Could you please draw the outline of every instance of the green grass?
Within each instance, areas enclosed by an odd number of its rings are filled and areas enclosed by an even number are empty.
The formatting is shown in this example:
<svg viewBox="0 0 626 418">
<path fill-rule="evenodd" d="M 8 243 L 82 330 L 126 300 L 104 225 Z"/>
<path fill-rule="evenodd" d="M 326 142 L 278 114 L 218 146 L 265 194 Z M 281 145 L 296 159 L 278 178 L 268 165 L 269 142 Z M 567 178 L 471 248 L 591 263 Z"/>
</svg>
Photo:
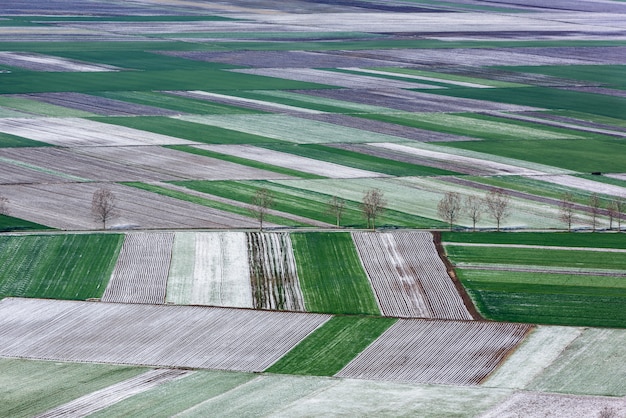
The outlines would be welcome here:
<svg viewBox="0 0 626 418">
<path fill-rule="evenodd" d="M 148 370 L 144 368 L 112 365 L 80 363 L 70 363 L 0 358 L 0 385 L 3 389 L 0 393 L 0 416 L 7 417 L 31 417 L 90 393 L 131 378 Z"/>
<path fill-rule="evenodd" d="M 429 93 L 451 96 L 530 106 L 548 109 L 576 111 L 621 119 L 626 109 L 626 98 L 590 93 L 586 93 L 546 87 L 528 87 L 526 88 L 505 88 L 473 89 L 467 88 L 428 90 Z"/>
<path fill-rule="evenodd" d="M 156 116 L 139 116 L 137 117 L 102 117 L 90 118 L 93 120 L 161 134 L 206 144 L 257 144 L 282 142 L 275 139 L 265 137 L 203 124 L 164 117 Z"/>
<path fill-rule="evenodd" d="M 6 107 L 14 110 L 32 114 L 53 117 L 83 117 L 94 116 L 94 114 L 86 111 L 77 110 L 51 104 L 35 100 L 18 97 L 0 97 L 0 106 Z"/>
<path fill-rule="evenodd" d="M 97 92 L 92 94 L 97 96 L 139 104 L 152 106 L 184 113 L 199 114 L 256 114 L 264 112 L 247 109 L 245 108 L 210 102 L 211 101 L 178 96 L 164 93 L 154 92 L 122 91 L 124 92 Z"/>
<path fill-rule="evenodd" d="M 363 269 L 350 234 L 346 233 L 335 233 L 321 232 L 319 233 L 296 233 L 291 235 L 299 278 L 307 310 L 313 312 L 340 314 L 362 314 L 381 315 L 367 276 Z"/>
<path fill-rule="evenodd" d="M 22 219 L 13 217 L 6 215 L 0 215 L 0 232 L 16 231 L 25 230 L 43 230 L 52 229 L 52 228 L 32 222 Z"/>
<path fill-rule="evenodd" d="M 264 148 L 333 163 L 349 167 L 386 174 L 394 176 L 420 176 L 443 175 L 452 175 L 457 173 L 451 171 L 391 160 L 347 150 L 316 144 L 262 144 Z"/>
<path fill-rule="evenodd" d="M 626 257 L 621 253 L 601 252 L 578 250 L 550 250 L 538 248 L 487 247 L 478 247 L 447 245 L 446 251 L 450 260 L 454 263 L 489 264 L 537 266 L 597 269 L 607 269 L 626 270 Z"/>
<path fill-rule="evenodd" d="M 155 185 L 137 182 L 126 182 L 124 185 L 148 191 L 173 198 L 198 204 L 227 212 L 229 212 L 248 217 L 253 217 L 253 214 L 247 209 L 242 207 L 216 201 L 201 197 L 188 194 L 182 191 L 174 190 Z M 311 225 L 274 215 L 268 215 L 265 219 L 266 222 L 273 223 L 280 225 L 297 227 L 298 226 L 309 226 Z M 174 182 L 185 187 L 189 186 L 188 182 Z M 211 193 L 205 191 L 189 187 L 192 190 L 197 190 L 202 192 Z M 249 199 L 246 203 L 250 203 Z"/>
<path fill-rule="evenodd" d="M 346 316 L 335 316 L 301 342 L 265 372 L 274 373 L 327 376 L 332 376 L 338 372 L 388 328 L 396 322 L 396 318 L 381 318 Z"/>
<path fill-rule="evenodd" d="M 54 235 L 0 236 L 0 297 L 14 296 L 25 297 L 80 300 L 101 297 L 109 280 L 122 244 L 124 236 L 119 234 L 82 234 L 78 235 L 62 234 Z"/>
<path fill-rule="evenodd" d="M 173 145 L 175 146 L 165 146 L 168 148 L 180 151 L 222 160 L 242 165 L 269 171 L 294 177 L 310 179 L 319 179 L 324 177 L 317 175 L 265 163 L 240 157 L 233 156 L 195 147 L 183 145 L 179 146 Z"/>
<path fill-rule="evenodd" d="M 526 87 L 526 85 L 495 80 L 486 79 L 439 72 L 426 71 L 408 68 L 381 67 L 371 69 L 393 73 L 426 77 L 435 78 L 443 81 L 448 81 L 470 83 L 493 87 L 505 88 L 516 87 Z M 445 86 L 450 87 L 450 83 Z"/>
<path fill-rule="evenodd" d="M 478 243 L 509 244 L 555 246 L 578 247 L 613 248 L 626 249 L 626 240 L 625 236 L 621 234 L 605 233 L 594 233 L 534 232 L 505 233 L 489 232 L 466 233 L 442 232 L 442 241 L 447 242 Z"/>
<path fill-rule="evenodd" d="M 37 141 L 13 135 L 0 132 L 0 148 L 28 147 L 39 147 L 50 146 L 50 144 L 44 143 Z"/>
<path fill-rule="evenodd" d="M 440 143 L 444 146 L 458 148 L 543 164 L 584 173 L 600 172 L 605 173 L 621 173 L 626 172 L 626 158 L 615 158 L 616 155 L 626 155 L 626 142 L 613 139 L 549 140 L 545 140 L 529 140 L 509 141 L 505 140 L 456 142 Z"/>
</svg>

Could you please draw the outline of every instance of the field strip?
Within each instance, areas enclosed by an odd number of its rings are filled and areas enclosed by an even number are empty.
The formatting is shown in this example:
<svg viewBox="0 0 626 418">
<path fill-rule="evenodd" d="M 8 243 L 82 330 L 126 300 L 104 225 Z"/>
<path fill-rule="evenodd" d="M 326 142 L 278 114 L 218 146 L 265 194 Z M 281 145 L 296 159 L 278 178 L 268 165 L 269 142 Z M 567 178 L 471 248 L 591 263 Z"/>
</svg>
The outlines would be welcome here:
<svg viewBox="0 0 626 418">
<path fill-rule="evenodd" d="M 207 99 L 213 99 L 214 102 L 262 110 L 269 110 L 277 112 L 313 113 L 316 114 L 324 113 L 324 112 L 316 110 L 270 102 L 259 100 L 227 95 L 196 90 L 187 92 L 184 97 Z M 175 92 L 165 92 L 171 94 L 178 94 Z"/>
<path fill-rule="evenodd" d="M 289 179 L 294 177 L 287 175 L 234 163 L 214 158 L 198 155 L 177 150 L 158 146 L 146 146 L 144 147 L 97 147 L 83 148 L 74 151 L 103 160 L 145 170 L 166 179 L 232 180 L 281 179 Z"/>
<path fill-rule="evenodd" d="M 291 239 L 288 233 L 253 233 L 246 233 L 249 262 L 249 284 L 251 284 L 251 292 L 255 309 L 273 309 L 295 311 L 305 311 L 304 300 L 298 277 Z"/>
<path fill-rule="evenodd" d="M 53 300 L 8 298 L 0 301 L 0 356 L 65 361 L 144 365 L 163 367 L 182 367 L 261 372 L 275 362 L 309 334 L 330 319 L 330 315 L 204 307 L 57 301 Z"/>
<path fill-rule="evenodd" d="M 532 392 L 518 392 L 503 402 L 482 414 L 478 418 L 511 418 L 520 417 L 533 418 L 554 417 L 558 416 L 565 417 L 602 417 L 606 416 L 619 417 L 626 416 L 626 403 L 623 399 L 605 396 L 594 396 L 566 395 Z"/>
<path fill-rule="evenodd" d="M 551 273 L 560 274 L 583 275 L 622 277 L 626 277 L 626 273 L 619 270 L 582 268 L 569 268 L 545 266 L 525 266 L 501 264 L 470 263 L 460 262 L 454 264 L 455 268 L 477 270 L 485 270 L 502 271 L 539 273 L 543 273 L 547 274 Z"/>
<path fill-rule="evenodd" d="M 503 388 L 524 389 L 534 378 L 542 373 L 544 369 L 554 362 L 567 346 L 581 334 L 584 329 L 573 327 L 536 326 L 512 354 L 483 382 L 481 386 Z"/>
<path fill-rule="evenodd" d="M 512 350 L 522 341 L 531 327 L 526 324 L 503 323 L 474 321 L 444 321 L 400 319 L 359 355 L 338 373 L 335 377 L 462 385 L 477 385 L 491 373 L 507 355 Z"/>
<path fill-rule="evenodd" d="M 191 304 L 191 289 L 194 282 L 189 279 L 194 278 L 195 262 L 196 236 L 196 232 L 189 232 L 176 232 L 174 236 L 171 261 L 168 275 L 165 302 L 168 303 L 182 305 L 187 305 Z"/>
<path fill-rule="evenodd" d="M 194 274 L 192 278 L 190 303 L 196 305 L 207 305 L 232 307 L 253 308 L 252 293 L 249 275 L 246 239 L 246 234 L 242 232 L 214 232 L 202 233 L 198 232 L 195 237 L 195 251 Z"/>
<path fill-rule="evenodd" d="M 354 113 L 386 113 L 391 112 L 394 110 L 386 107 L 370 105 L 348 101 L 317 96 L 312 95 L 310 91 L 305 90 L 295 91 L 267 90 L 265 91 L 254 91 L 256 93 L 274 97 L 292 99 L 313 104 L 331 106 L 342 108 L 352 111 Z"/>
<path fill-rule="evenodd" d="M 288 115 L 271 114 L 267 115 L 184 115 L 176 118 L 186 121 L 215 126 L 223 128 L 300 144 L 313 143 L 357 143 L 380 142 L 393 142 L 404 141 L 405 139 L 389 135 L 370 132 L 358 129 L 340 126 L 329 123 L 309 120 Z"/>
<path fill-rule="evenodd" d="M 111 278 L 102 298 L 103 302 L 132 303 L 143 303 L 160 304 L 164 303 L 174 235 L 173 233 L 145 233 L 127 233 Z"/>
<path fill-rule="evenodd" d="M 36 416 L 38 418 L 61 417 L 65 416 L 80 417 L 87 416 L 124 400 L 135 395 L 145 392 L 165 383 L 178 379 L 183 378 L 195 372 L 192 371 L 172 369 L 158 369 L 151 370 L 140 375 L 86 395 L 47 411 Z"/>
<path fill-rule="evenodd" d="M 200 145 L 196 148 L 207 149 L 219 153 L 239 157 L 301 171 L 330 178 L 350 178 L 373 177 L 388 177 L 388 175 L 371 171 L 348 167 L 337 164 L 305 157 L 302 157 L 291 154 L 267 149 L 250 145 Z"/>
<path fill-rule="evenodd" d="M 10 134 L 58 146 L 70 147 L 89 146 L 127 146 L 150 145 L 191 145 L 195 142 L 135 129 L 78 118 L 6 118 L 0 120 L 0 131 Z"/>
<path fill-rule="evenodd" d="M 14 66 L 34 71 L 74 72 L 106 72 L 119 70 L 119 68 L 108 65 L 87 63 L 53 56 L 27 52 L 22 52 L 0 51 L 0 63 L 5 65 Z"/>
<path fill-rule="evenodd" d="M 90 113 L 93 115 L 112 116 L 162 116 L 175 115 L 180 113 L 175 111 L 152 106 L 133 103 L 81 93 L 73 92 L 51 92 L 47 93 L 34 93 L 12 96 L 15 97 L 28 99 L 61 107 L 73 109 Z"/>
<path fill-rule="evenodd" d="M 574 247 L 560 246 L 538 245 L 516 244 L 503 244 L 481 243 L 473 243 L 451 242 L 444 242 L 441 244 L 448 246 L 484 247 L 515 248 L 528 248 L 550 250 L 563 250 L 580 251 L 601 252 L 622 253 L 626 253 L 626 249 L 607 248 L 585 247 Z"/>
<path fill-rule="evenodd" d="M 249 209 L 252 209 L 253 206 L 250 204 L 206 193 L 196 191 L 189 188 L 168 183 L 157 182 L 152 184 L 162 187 L 177 191 L 183 192 L 190 195 L 204 198 L 231 205 Z M 319 221 L 285 212 L 270 209 L 268 213 L 275 216 L 314 226 L 326 228 L 334 226 L 332 224 Z M 275 227 L 280 225 L 269 223 L 263 223 L 269 227 Z M 257 221 L 250 219 L 251 226 L 257 226 Z"/>
<path fill-rule="evenodd" d="M 626 329 L 612 328 L 583 328 L 582 333 L 574 340 L 560 354 L 542 373 L 526 386 L 527 390 L 576 394 L 600 395 L 626 397 L 626 381 L 623 377 L 626 373 L 626 364 L 623 360 L 626 353 Z"/>
<path fill-rule="evenodd" d="M 5 157 L 12 159 L 14 163 L 35 170 L 50 173 L 69 180 L 78 181 L 87 181 L 91 180 L 102 181 L 151 181 L 167 178 L 163 174 L 140 167 L 126 165 L 121 161 L 109 161 L 103 160 L 94 155 L 85 154 L 81 152 L 82 148 L 72 148 L 43 147 L 37 148 L 21 149 L 17 148 L 0 150 L 0 152 L 4 157 L 0 157 L 0 161 L 4 161 Z M 179 179 L 179 176 L 172 176 L 171 179 Z"/>
<path fill-rule="evenodd" d="M 487 111 L 482 113 L 501 118 L 522 121 L 532 122 L 548 126 L 552 126 L 562 128 L 585 132 L 590 132 L 613 136 L 620 137 L 626 137 L 626 133 L 625 132 L 584 126 L 572 123 L 568 123 L 551 120 L 544 118 L 528 116 L 521 114 L 507 113 L 496 111 Z"/>
<path fill-rule="evenodd" d="M 445 265 L 439 257 L 431 233 L 393 233 L 375 234 L 354 232 L 352 235 L 384 316 L 435 318 L 440 319 L 472 319 L 446 270 Z"/>
<path fill-rule="evenodd" d="M 368 89 L 366 88 L 379 89 L 395 88 L 404 89 L 439 89 L 443 87 L 425 84 L 367 76 L 351 74 L 307 68 L 257 68 L 255 69 L 238 69 L 230 71 L 241 73 L 273 77 L 291 80 L 316 83 L 333 86 L 358 89 Z"/>
<path fill-rule="evenodd" d="M 586 179 L 569 175 L 551 175 L 549 176 L 542 176 L 541 180 L 546 182 L 568 187 L 579 189 L 589 192 L 605 194 L 626 198 L 626 187 L 622 187 Z"/>
<path fill-rule="evenodd" d="M 521 166 L 517 166 L 478 158 L 452 154 L 447 152 L 424 149 L 425 148 L 392 143 L 372 143 L 368 146 L 371 146 L 390 150 L 399 151 L 408 154 L 412 154 L 422 158 L 427 158 L 437 160 L 442 160 L 448 163 L 453 162 L 475 167 L 479 167 L 493 175 L 505 174 L 514 175 L 542 175 L 547 173 L 539 171 Z"/>
<path fill-rule="evenodd" d="M 347 70 L 373 74 L 391 76 L 401 78 L 429 81 L 454 85 L 465 87 L 476 88 L 492 88 L 491 86 L 487 85 L 468 82 L 457 81 L 446 79 L 415 75 L 411 74 L 405 74 L 401 73 L 367 69 L 359 68 L 342 68 L 343 70 Z"/>
</svg>

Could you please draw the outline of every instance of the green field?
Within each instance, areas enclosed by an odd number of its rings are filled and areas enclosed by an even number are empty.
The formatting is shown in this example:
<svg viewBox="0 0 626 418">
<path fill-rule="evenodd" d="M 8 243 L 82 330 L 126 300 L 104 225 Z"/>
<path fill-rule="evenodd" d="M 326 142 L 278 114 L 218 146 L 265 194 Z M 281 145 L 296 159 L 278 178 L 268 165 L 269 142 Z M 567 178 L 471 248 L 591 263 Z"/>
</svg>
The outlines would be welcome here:
<svg viewBox="0 0 626 418">
<path fill-rule="evenodd" d="M 623 308 L 626 301 L 626 281 L 624 277 L 616 277 L 558 274 L 552 273 L 475 270 L 457 269 L 457 274 L 472 299 L 483 316 L 491 320 L 560 325 L 610 327 L 626 327 L 626 312 Z"/>
<path fill-rule="evenodd" d="M 90 393 L 138 375 L 148 370 L 144 368 L 112 365 L 96 364 L 68 363 L 0 358 L 0 385 L 3 389 L 0 398 L 0 416 L 7 417 L 31 417 Z"/>
<path fill-rule="evenodd" d="M 105 289 L 117 259 L 124 237 L 119 234 L 89 234 L 79 235 L 54 235 L 0 236 L 0 297 L 16 296 L 25 297 L 82 300 L 101 297 Z"/>
<path fill-rule="evenodd" d="M 369 281 L 360 261 L 350 234 L 345 232 L 335 233 L 321 233 L 295 233 L 291 235 L 299 278 L 307 311 L 314 312 L 344 314 L 360 314 L 381 315 Z"/>
<path fill-rule="evenodd" d="M 5 215 L 0 215 L 0 232 L 16 231 L 29 230 L 45 230 L 52 228 L 42 225 L 18 218 L 13 217 Z"/>
<path fill-rule="evenodd" d="M 626 270 L 626 258 L 623 253 L 605 252 L 578 250 L 530 248 L 500 247 L 490 246 L 478 247 L 455 245 L 446 245 L 446 251 L 451 261 L 456 264 L 481 264 L 527 266 L 539 266 L 572 268 L 603 269 Z"/>
<path fill-rule="evenodd" d="M 343 316 L 335 316 L 310 335 L 266 371 L 273 373 L 327 376 L 332 376 L 338 372 L 364 349 L 383 333 L 387 329 L 397 321 L 393 318 L 382 318 Z"/>
<path fill-rule="evenodd" d="M 601 234 L 595 233 L 569 233 L 559 232 L 555 233 L 535 232 L 529 232 L 509 233 L 505 234 L 494 232 L 462 233 L 441 232 L 441 237 L 443 242 L 479 243 L 531 245 L 581 247 L 611 248 L 626 249 L 626 240 L 623 235 L 618 234 L 606 233 Z"/>
<path fill-rule="evenodd" d="M 50 146 L 50 144 L 44 143 L 38 141 L 32 140 L 25 138 L 0 132 L 0 148 L 26 147 L 39 147 Z"/>
<path fill-rule="evenodd" d="M 449 142 L 442 145 L 485 153 L 558 167 L 578 172 L 589 173 L 595 172 L 608 173 L 622 173 L 626 171 L 626 160 L 613 156 L 626 154 L 626 143 L 615 139 L 545 140 L 496 141 L 486 141 Z"/>
</svg>

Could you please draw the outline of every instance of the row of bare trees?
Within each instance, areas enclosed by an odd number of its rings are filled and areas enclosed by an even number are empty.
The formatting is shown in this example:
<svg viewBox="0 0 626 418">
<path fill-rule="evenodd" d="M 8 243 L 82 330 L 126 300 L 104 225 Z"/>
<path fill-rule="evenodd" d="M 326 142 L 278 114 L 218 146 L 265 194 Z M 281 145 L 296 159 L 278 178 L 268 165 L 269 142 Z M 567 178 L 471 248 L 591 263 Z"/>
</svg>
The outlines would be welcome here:
<svg viewBox="0 0 626 418">
<path fill-rule="evenodd" d="M 440 218 L 447 222 L 451 230 L 460 217 L 465 215 L 471 219 L 474 231 L 476 228 L 476 224 L 481 220 L 484 213 L 488 214 L 495 220 L 498 232 L 502 223 L 510 214 L 510 196 L 502 189 L 497 188 L 490 191 L 483 198 L 474 195 L 470 195 L 462 199 L 461 194 L 457 192 L 446 192 L 444 196 L 438 204 L 437 211 Z"/>
<path fill-rule="evenodd" d="M 375 188 L 365 191 L 360 207 L 363 216 L 367 223 L 367 228 L 376 229 L 376 219 L 380 217 L 386 209 L 387 203 L 383 193 L 380 189 Z M 272 191 L 266 188 L 261 188 L 256 191 L 251 200 L 251 205 L 250 210 L 253 216 L 259 221 L 260 229 L 263 230 L 263 225 L 271 211 L 275 203 L 275 197 Z M 333 196 L 327 203 L 326 214 L 332 215 L 335 219 L 337 228 L 339 227 L 346 207 L 346 200 L 337 196 Z"/>
<path fill-rule="evenodd" d="M 578 217 L 577 211 L 583 210 L 589 214 L 592 231 L 596 231 L 598 227 L 598 217 L 605 213 L 609 220 L 609 230 L 612 230 L 614 222 L 617 222 L 617 230 L 621 232 L 621 223 L 624 212 L 626 209 L 626 200 L 619 198 L 611 200 L 603 208 L 602 201 L 597 193 L 593 193 L 589 197 L 586 205 L 582 205 L 575 202 L 575 198 L 572 193 L 567 192 L 562 195 L 559 210 L 559 219 L 566 224 L 568 231 L 571 231 L 573 224 L 577 221 Z"/>
</svg>

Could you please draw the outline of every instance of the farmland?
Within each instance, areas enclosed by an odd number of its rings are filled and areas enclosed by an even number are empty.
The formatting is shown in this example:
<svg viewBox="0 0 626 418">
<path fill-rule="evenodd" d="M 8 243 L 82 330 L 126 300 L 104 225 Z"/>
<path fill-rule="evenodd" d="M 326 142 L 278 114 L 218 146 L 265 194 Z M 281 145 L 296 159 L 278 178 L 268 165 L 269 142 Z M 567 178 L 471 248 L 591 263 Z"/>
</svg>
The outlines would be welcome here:
<svg viewBox="0 0 626 418">
<path fill-rule="evenodd" d="M 626 196 L 626 81 L 626 3 L 616 0 L 536 1 L 432 0 L 307 0 L 213 1 L 143 0 L 139 2 L 9 0 L 0 11 L 0 384 L 0 415 L 15 416 L 219 416 L 353 416 L 514 417 L 624 415 L 626 257 L 624 200 Z M 483 202 L 479 219 L 464 210 L 449 224 L 438 209 L 442 198 L 453 193 L 464 203 L 471 196 Z M 104 223 L 93 215 L 92 196 L 102 188 L 116 196 L 113 216 Z M 382 193 L 384 207 L 370 232 L 363 197 L 374 189 Z M 508 198 L 502 220 L 485 208 L 485 197 L 496 188 Z M 253 197 L 262 190 L 274 197 L 262 225 L 257 218 Z M 563 215 L 570 198 L 573 212 L 571 222 Z"/>
</svg>

